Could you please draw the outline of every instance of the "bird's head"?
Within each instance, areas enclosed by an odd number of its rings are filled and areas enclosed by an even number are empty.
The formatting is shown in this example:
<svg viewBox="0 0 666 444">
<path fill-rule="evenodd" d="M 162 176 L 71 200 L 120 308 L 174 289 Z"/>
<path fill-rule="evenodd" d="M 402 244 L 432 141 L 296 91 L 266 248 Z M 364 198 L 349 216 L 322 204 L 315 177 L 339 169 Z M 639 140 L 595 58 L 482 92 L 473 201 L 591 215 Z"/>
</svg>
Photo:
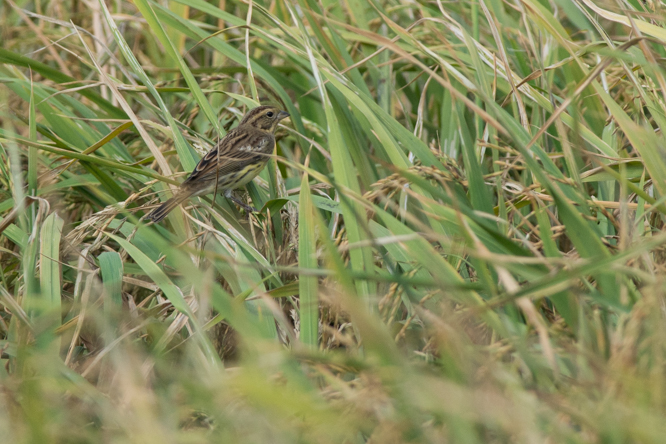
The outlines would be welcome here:
<svg viewBox="0 0 666 444">
<path fill-rule="evenodd" d="M 286 111 L 283 111 L 276 107 L 272 106 L 260 106 L 253 109 L 246 114 L 240 123 L 240 125 L 250 125 L 263 131 L 270 132 L 274 132 L 280 120 L 290 116 Z"/>
</svg>

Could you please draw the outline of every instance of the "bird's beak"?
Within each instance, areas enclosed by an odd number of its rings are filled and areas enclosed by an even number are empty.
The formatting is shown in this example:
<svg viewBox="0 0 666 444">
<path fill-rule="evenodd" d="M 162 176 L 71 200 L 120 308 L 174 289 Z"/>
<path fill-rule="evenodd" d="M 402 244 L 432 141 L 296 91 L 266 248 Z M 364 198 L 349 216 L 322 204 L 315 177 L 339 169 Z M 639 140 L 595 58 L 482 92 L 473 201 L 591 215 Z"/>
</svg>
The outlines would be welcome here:
<svg viewBox="0 0 666 444">
<path fill-rule="evenodd" d="M 277 116 L 277 119 L 280 120 L 281 120 L 290 116 L 290 114 L 288 112 L 284 111 L 280 111 Z"/>
</svg>

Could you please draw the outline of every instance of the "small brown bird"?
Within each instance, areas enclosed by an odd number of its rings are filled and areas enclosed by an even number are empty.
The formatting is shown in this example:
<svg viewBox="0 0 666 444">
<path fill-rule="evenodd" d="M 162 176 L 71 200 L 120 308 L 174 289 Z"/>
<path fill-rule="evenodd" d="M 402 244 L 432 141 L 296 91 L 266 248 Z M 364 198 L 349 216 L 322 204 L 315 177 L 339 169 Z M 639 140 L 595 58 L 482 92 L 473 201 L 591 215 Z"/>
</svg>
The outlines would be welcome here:
<svg viewBox="0 0 666 444">
<path fill-rule="evenodd" d="M 272 154 L 275 144 L 274 133 L 280 120 L 289 117 L 289 113 L 272 106 L 259 106 L 246 114 L 237 127 L 233 129 L 212 149 L 204 156 L 189 176 L 180 186 L 175 195 L 150 213 L 147 217 L 155 223 L 160 222 L 177 206 L 190 197 L 208 194 L 214 192 L 216 188 L 235 203 L 249 211 L 255 210 L 231 195 L 232 191 L 250 182 L 264 167 Z"/>
</svg>

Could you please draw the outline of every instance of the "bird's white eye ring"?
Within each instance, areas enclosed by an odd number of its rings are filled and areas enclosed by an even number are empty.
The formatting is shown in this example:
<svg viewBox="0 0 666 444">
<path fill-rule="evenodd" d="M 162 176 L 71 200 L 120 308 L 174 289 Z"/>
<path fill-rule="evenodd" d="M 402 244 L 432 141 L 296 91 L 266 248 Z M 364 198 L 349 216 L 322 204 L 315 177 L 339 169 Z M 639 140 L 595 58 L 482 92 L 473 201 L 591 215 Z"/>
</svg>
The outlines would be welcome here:
<svg viewBox="0 0 666 444">
<path fill-rule="evenodd" d="M 267 117 L 269 117 L 269 118 L 274 116 L 274 113 L 271 111 L 267 112 Z"/>
</svg>

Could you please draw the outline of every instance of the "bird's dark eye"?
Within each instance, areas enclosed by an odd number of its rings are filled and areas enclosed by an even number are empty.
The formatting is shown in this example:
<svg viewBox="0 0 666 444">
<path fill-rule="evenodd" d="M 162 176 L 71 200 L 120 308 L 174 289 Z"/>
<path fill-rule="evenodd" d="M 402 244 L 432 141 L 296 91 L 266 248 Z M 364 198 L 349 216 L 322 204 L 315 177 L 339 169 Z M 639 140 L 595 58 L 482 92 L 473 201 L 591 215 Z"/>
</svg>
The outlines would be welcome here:
<svg viewBox="0 0 666 444">
<path fill-rule="evenodd" d="M 274 115 L 274 113 L 270 111 L 266 113 L 267 117 L 272 118 Z"/>
</svg>

